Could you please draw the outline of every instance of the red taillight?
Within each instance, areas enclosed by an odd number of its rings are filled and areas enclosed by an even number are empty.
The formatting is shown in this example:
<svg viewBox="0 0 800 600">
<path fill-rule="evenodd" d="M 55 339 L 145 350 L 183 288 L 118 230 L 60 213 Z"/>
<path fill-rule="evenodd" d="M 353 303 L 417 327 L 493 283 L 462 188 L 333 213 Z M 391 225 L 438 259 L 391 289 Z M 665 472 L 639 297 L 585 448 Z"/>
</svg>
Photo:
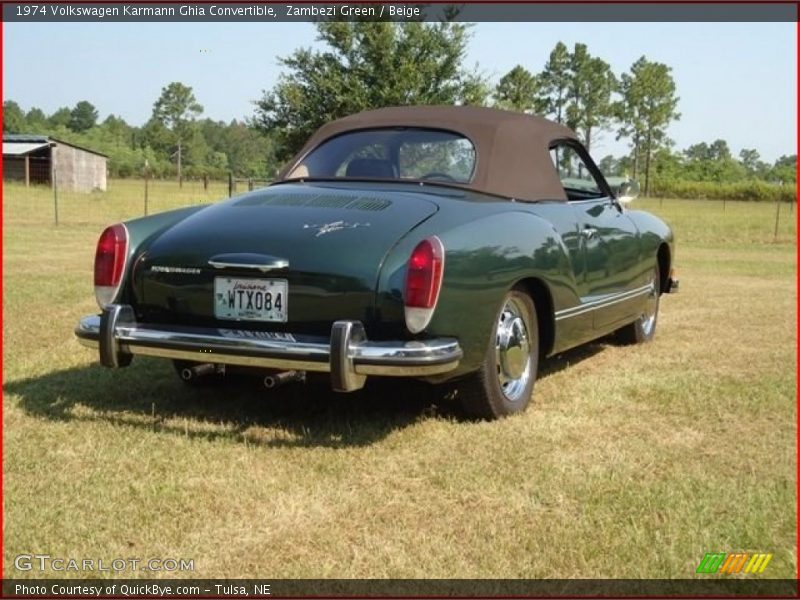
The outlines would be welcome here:
<svg viewBox="0 0 800 600">
<path fill-rule="evenodd" d="M 123 224 L 118 224 L 106 228 L 99 238 L 96 250 L 94 270 L 94 282 L 98 303 L 102 306 L 112 302 L 123 276 L 127 253 L 127 231 Z"/>
<path fill-rule="evenodd" d="M 408 261 L 404 299 L 407 328 L 415 333 L 423 330 L 429 323 L 438 299 L 441 286 L 444 268 L 444 249 L 441 241 L 438 237 L 434 236 L 422 241 L 415 247 Z"/>
<path fill-rule="evenodd" d="M 435 237 L 424 240 L 418 244 L 412 253 L 408 263 L 406 282 L 405 306 L 421 308 L 431 308 L 435 305 L 441 284 L 443 269 L 443 250 L 441 242 Z"/>
</svg>

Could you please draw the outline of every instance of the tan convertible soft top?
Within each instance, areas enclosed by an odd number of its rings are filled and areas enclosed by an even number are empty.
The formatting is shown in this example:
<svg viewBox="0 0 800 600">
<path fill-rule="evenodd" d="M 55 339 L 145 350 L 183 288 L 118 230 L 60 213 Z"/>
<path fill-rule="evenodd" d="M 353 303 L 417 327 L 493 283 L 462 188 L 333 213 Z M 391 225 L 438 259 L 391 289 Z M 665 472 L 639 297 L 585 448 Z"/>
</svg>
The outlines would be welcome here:
<svg viewBox="0 0 800 600">
<path fill-rule="evenodd" d="M 462 187 L 522 200 L 567 200 L 549 153 L 551 141 L 564 139 L 577 140 L 575 133 L 568 128 L 541 117 L 482 107 L 462 106 L 419 106 L 414 107 L 392 107 L 363 112 L 330 122 L 318 129 L 301 150 L 278 175 L 278 180 L 297 179 L 296 175 L 289 177 L 305 155 L 326 140 L 348 131 L 399 126 L 441 129 L 456 132 L 470 139 L 476 150 L 476 166 L 472 181 Z"/>
</svg>

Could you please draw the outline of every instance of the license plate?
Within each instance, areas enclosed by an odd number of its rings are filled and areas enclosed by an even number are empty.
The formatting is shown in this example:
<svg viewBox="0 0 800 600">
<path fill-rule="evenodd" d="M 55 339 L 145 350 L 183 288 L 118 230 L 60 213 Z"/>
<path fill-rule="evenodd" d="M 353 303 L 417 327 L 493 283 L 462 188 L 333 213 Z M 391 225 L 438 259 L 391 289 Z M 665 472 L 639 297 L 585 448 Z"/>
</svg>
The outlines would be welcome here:
<svg viewBox="0 0 800 600">
<path fill-rule="evenodd" d="M 214 281 L 215 317 L 219 319 L 235 320 L 286 322 L 288 311 L 288 282 L 284 280 L 216 277 Z"/>
</svg>

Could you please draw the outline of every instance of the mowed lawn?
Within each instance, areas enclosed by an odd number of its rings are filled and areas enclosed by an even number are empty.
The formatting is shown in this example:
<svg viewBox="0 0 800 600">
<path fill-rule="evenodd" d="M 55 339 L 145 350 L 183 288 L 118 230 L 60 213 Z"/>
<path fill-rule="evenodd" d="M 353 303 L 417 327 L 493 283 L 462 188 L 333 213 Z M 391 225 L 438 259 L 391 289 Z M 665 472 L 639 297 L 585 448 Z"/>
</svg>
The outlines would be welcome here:
<svg viewBox="0 0 800 600">
<path fill-rule="evenodd" d="M 113 181 L 107 194 L 59 195 L 60 225 L 54 226 L 52 192 L 4 187 L 4 577 L 36 576 L 13 568 L 13 558 L 22 552 L 110 560 L 117 557 L 194 559 L 195 571 L 180 573 L 125 572 L 127 576 L 415 578 L 692 578 L 705 552 L 754 551 L 775 554 L 763 577 L 796 576 L 796 217 L 783 205 L 777 241 L 773 239 L 775 205 L 709 201 L 641 200 L 633 205 L 662 215 L 676 230 L 681 293 L 663 297 L 656 341 L 644 347 L 621 347 L 604 340 L 544 361 L 530 409 L 524 415 L 496 422 L 468 422 L 423 386 L 373 385 L 356 395 L 334 395 L 321 384 L 269 393 L 246 380 L 229 389 L 191 390 L 179 383 L 167 362 L 137 358 L 130 368 L 114 372 L 98 367 L 96 356 L 73 340 L 77 318 L 95 311 L 91 272 L 95 241 L 104 224 L 143 213 L 143 183 Z M 222 183 L 205 192 L 200 185 L 151 184 L 150 210 L 214 200 L 228 192 Z"/>
</svg>

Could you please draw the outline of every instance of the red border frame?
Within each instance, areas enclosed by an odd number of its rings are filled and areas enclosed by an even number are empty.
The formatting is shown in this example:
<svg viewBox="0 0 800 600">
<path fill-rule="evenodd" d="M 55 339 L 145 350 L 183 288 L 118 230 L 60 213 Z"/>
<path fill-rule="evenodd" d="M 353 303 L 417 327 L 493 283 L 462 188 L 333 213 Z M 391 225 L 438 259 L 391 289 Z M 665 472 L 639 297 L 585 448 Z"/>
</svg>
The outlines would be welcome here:
<svg viewBox="0 0 800 600">
<path fill-rule="evenodd" d="M 800 382 L 797 377 L 800 372 L 800 321 L 797 317 L 800 312 L 800 269 L 800 244 L 795 237 L 796 253 L 796 321 L 795 325 L 796 343 L 795 386 L 796 424 L 796 554 L 796 573 L 797 581 L 796 598 L 800 598 L 800 558 L 797 553 L 800 542 Z M 505 4 L 658 4 L 676 5 L 701 3 L 696 0 L 580 0 L 559 2 L 555 0 L 499 0 Z M 0 580 L 5 579 L 4 562 L 4 439 L 4 406 L 0 402 Z M 800 97 L 800 14 L 800 0 L 766 0 L 770 4 L 791 4 L 796 6 L 795 53 L 797 61 L 795 77 L 796 113 L 800 112 L 797 104 Z M 404 4 L 493 4 L 494 0 L 407 0 Z M 374 4 L 383 0 L 294 0 L 293 4 L 310 4 L 322 2 L 333 4 Z M 4 23 L 0 14 L 0 98 L 5 100 L 3 87 Z M 3 342 L 3 332 L 0 328 L 0 399 L 4 399 Z M 2 306 L 4 286 L 3 275 L 3 235 L 0 229 L 0 282 L 0 306 Z M 757 0 L 701 0 L 706 4 L 760 4 Z M 186 4 L 178 0 L 133 0 L 136 4 Z M 70 2 L 55 0 L 17 0 L 14 4 L 36 4 L 41 3 L 54 4 Z M 104 4 L 114 0 L 77 0 L 82 3 L 93 4 Z M 797 229 L 800 230 L 800 206 L 796 203 L 795 217 Z M 800 121 L 796 126 L 797 142 L 796 150 L 800 155 Z M 629 596 L 628 598 L 672 598 L 676 596 Z M 212 4 L 214 0 L 193 0 L 191 4 Z M 697 598 L 727 598 L 731 596 L 701 596 L 683 596 Z M 217 0 L 216 4 L 240 2 L 242 0 Z M 260 4 L 284 4 L 263 0 L 254 0 Z M 0 223 L 3 223 L 3 209 L 0 203 Z M 566 596 L 577 598 L 593 598 L 597 596 Z M 0 0 L 0 6 L 12 3 L 5 0 Z M 519 596 L 499 596 L 496 598 L 519 598 Z M 0 104 L 0 122 L 3 116 L 2 104 Z M 2 162 L 0 162 L 0 180 L 2 180 Z M 4 315 L 0 312 L 0 324 L 2 324 Z M 124 598 L 121 596 L 104 596 L 108 598 Z M 410 598 L 405 596 L 379 598 Z M 377 598 L 369 595 L 359 598 Z M 3 195 L 0 187 L 0 202 Z M 77 598 L 72 595 L 63 598 Z M 192 598 L 190 595 L 179 598 Z"/>
<path fill-rule="evenodd" d="M 800 363 L 795 364 L 795 396 L 796 414 L 797 418 L 796 427 L 796 453 L 795 457 L 797 470 L 796 477 L 796 540 L 795 555 L 798 584 L 797 591 L 798 597 L 800 597 L 800 557 L 797 552 L 800 541 L 800 383 L 798 383 L 798 374 L 800 370 Z M 795 51 L 796 63 L 795 83 L 796 103 L 795 110 L 797 116 L 798 110 L 798 99 L 800 95 L 800 19 L 796 23 Z M 796 254 L 796 309 L 800 312 L 800 297 L 797 292 L 800 288 L 800 272 L 797 267 L 800 263 L 800 244 L 795 236 Z M 800 320 L 796 311 L 796 362 L 800 353 Z M 800 120 L 797 124 L 796 136 L 797 150 L 800 150 Z M 796 200 L 795 207 L 796 226 L 800 226 L 800 216 Z M 800 13 L 800 1 L 796 6 Z"/>
<path fill-rule="evenodd" d="M 0 327 L 0 579 L 4 578 L 4 551 L 5 547 L 4 540 L 4 463 L 3 441 L 4 437 L 4 411 L 3 407 L 4 399 L 3 384 L 4 380 L 3 361 L 3 331 Z M 4 98 L 3 91 L 3 78 L 4 72 L 2 63 L 4 47 L 4 23 L 0 14 L 0 98 Z M 3 292 L 4 288 L 3 269 L 3 236 L 0 228 L 0 307 L 3 307 Z M 3 197 L 2 191 L 0 191 L 0 225 L 4 224 L 2 203 Z M 0 123 L 3 118 L 3 112 L 2 103 L 0 103 Z M 0 181 L 2 181 L 3 169 L 1 160 L 0 163 Z M 3 318 L 2 309 L 0 309 L 0 324 L 3 324 Z"/>
</svg>

